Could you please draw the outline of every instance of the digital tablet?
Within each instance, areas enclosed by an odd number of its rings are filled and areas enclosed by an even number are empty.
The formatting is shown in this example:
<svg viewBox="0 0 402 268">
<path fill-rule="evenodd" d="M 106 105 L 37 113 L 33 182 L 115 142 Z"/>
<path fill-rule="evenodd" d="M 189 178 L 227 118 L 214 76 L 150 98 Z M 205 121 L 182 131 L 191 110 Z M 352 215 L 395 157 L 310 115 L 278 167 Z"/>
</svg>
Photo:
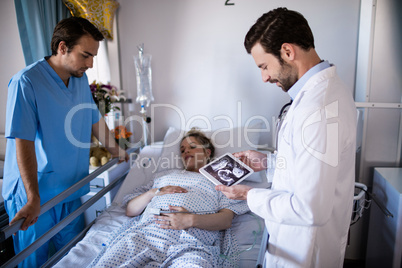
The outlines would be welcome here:
<svg viewBox="0 0 402 268">
<path fill-rule="evenodd" d="M 251 168 L 236 158 L 232 154 L 228 153 L 207 164 L 200 169 L 200 173 L 210 180 L 216 185 L 221 185 L 230 186 L 238 184 L 249 176 L 254 172 Z"/>
</svg>

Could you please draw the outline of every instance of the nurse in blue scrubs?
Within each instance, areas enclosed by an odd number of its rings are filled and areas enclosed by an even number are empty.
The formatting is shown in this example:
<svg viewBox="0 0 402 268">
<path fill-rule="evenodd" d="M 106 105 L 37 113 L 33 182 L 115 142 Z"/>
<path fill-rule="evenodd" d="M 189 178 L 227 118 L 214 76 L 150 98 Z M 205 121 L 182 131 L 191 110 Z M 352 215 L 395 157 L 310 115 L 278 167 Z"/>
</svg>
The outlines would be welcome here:
<svg viewBox="0 0 402 268">
<path fill-rule="evenodd" d="M 4 198 L 6 209 L 12 224 L 21 218 L 25 218 L 20 230 L 14 237 L 14 247 L 17 254 L 81 205 L 80 197 L 89 191 L 88 184 L 39 217 L 40 206 L 88 175 L 89 152 L 91 133 L 95 135 L 115 157 L 128 160 L 128 154 L 116 144 L 97 108 L 93 100 L 85 71 L 93 66 L 93 59 L 97 54 L 99 43 L 104 37 L 89 21 L 82 18 L 72 17 L 59 22 L 54 31 L 51 43 L 52 55 L 44 58 L 23 69 L 12 78 L 8 87 L 6 130 L 7 144 L 2 194 Z M 72 222 L 50 240 L 57 251 L 84 228 L 84 221 L 82 216 Z M 46 243 L 21 263 L 19 267 L 38 267 L 48 259 L 50 243 Z"/>
</svg>

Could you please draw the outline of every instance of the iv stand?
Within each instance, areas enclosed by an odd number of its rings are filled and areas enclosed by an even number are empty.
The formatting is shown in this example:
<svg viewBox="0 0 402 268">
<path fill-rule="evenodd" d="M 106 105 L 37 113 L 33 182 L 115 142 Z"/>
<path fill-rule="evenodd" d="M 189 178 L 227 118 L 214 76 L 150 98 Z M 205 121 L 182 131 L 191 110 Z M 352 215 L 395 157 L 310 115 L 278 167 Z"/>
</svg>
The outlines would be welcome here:
<svg viewBox="0 0 402 268">
<path fill-rule="evenodd" d="M 150 96 L 144 96 L 144 92 L 141 91 L 141 88 L 145 85 L 142 85 L 144 77 L 144 75 L 147 71 L 151 73 L 150 66 L 148 66 L 150 70 L 146 70 L 147 66 L 144 66 L 144 45 L 142 42 L 142 44 L 137 46 L 137 47 L 139 51 L 138 59 L 138 63 L 134 62 L 137 68 L 137 87 L 139 88 L 138 96 L 136 101 L 140 103 L 141 104 L 141 108 L 140 112 L 141 116 L 143 119 L 143 125 L 142 123 L 143 131 L 143 138 L 144 146 L 148 145 L 148 128 L 147 124 L 151 123 L 151 118 L 147 116 L 146 111 L 146 107 L 149 105 L 150 101 L 153 101 L 153 98 L 151 90 L 151 81 L 147 81 L 149 82 L 149 90 Z M 139 78 L 140 81 L 138 81 Z"/>
</svg>

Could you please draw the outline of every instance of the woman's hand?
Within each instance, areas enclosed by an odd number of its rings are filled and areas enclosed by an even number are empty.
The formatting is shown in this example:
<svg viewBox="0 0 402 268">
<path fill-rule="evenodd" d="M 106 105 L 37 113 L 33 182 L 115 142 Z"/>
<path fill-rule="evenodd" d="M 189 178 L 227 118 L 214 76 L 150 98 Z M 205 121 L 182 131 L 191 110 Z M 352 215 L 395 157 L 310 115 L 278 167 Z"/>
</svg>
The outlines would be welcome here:
<svg viewBox="0 0 402 268">
<path fill-rule="evenodd" d="M 189 213 L 169 213 L 167 214 L 162 214 L 159 216 L 154 216 L 156 220 L 155 222 L 163 229 L 185 230 L 193 226 L 193 214 Z M 169 204 L 169 210 L 177 211 L 182 212 L 189 212 L 185 208 L 176 206 L 170 206 Z"/>
<path fill-rule="evenodd" d="M 158 189 L 155 189 L 154 192 L 156 196 L 159 196 L 167 194 L 183 193 L 187 193 L 188 191 L 186 189 L 179 186 L 173 186 L 170 185 L 159 188 L 159 191 L 158 193 L 157 191 Z"/>
<path fill-rule="evenodd" d="M 128 202 L 126 210 L 126 215 L 130 217 L 136 216 L 140 215 L 145 208 L 151 201 L 155 196 L 159 196 L 167 194 L 183 193 L 187 193 L 188 191 L 182 187 L 169 185 L 164 187 L 159 188 L 159 192 L 158 193 L 158 188 L 153 188 L 146 192 L 134 198 Z"/>
</svg>

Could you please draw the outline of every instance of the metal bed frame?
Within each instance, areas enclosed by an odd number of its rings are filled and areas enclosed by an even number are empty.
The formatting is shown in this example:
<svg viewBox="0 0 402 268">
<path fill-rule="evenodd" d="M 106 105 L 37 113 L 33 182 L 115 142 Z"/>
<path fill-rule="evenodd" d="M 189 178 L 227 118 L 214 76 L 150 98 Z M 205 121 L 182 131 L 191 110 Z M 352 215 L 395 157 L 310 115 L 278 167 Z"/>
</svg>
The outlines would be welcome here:
<svg viewBox="0 0 402 268">
<path fill-rule="evenodd" d="M 80 215 L 108 192 L 121 183 L 127 175 L 128 171 L 118 178 L 104 188 L 84 203 L 76 210 L 56 225 L 49 230 L 29 246 L 6 262 L 0 267 L 15 267 L 26 258 L 71 222 Z M 90 174 L 72 186 L 50 200 L 41 206 L 40 215 L 41 215 L 49 210 L 82 187 L 89 183 L 89 182 L 108 169 L 118 163 L 118 158 L 114 158 L 104 165 L 98 168 Z M 50 267 L 59 261 L 77 242 L 83 238 L 88 230 L 93 224 L 96 221 L 94 220 L 78 235 L 74 238 L 66 245 L 52 256 L 42 267 Z M 0 243 L 4 241 L 18 231 L 23 223 L 24 219 L 21 219 L 10 226 L 3 228 L 0 232 Z M 127 151 L 128 155 L 139 150 L 141 146 L 130 148 Z"/>
</svg>

